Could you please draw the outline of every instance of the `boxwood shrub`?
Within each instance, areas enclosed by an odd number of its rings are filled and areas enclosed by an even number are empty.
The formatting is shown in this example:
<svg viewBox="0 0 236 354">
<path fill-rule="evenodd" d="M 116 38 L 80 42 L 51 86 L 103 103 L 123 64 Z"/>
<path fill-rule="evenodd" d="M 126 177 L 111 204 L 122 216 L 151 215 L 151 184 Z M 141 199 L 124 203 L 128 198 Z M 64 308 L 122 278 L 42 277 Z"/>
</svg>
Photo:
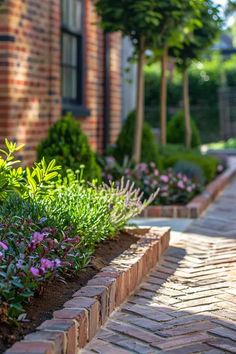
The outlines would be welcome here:
<svg viewBox="0 0 236 354">
<path fill-rule="evenodd" d="M 40 160 L 44 157 L 47 163 L 53 159 L 62 167 L 65 176 L 67 168 L 75 171 L 80 169 L 81 165 L 85 165 L 84 178 L 88 180 L 101 179 L 101 171 L 99 166 L 96 161 L 96 156 L 90 147 L 87 137 L 82 131 L 78 122 L 73 118 L 72 114 L 67 114 L 66 116 L 55 123 L 49 130 L 47 138 L 40 143 L 37 149 L 37 159 Z"/>
</svg>

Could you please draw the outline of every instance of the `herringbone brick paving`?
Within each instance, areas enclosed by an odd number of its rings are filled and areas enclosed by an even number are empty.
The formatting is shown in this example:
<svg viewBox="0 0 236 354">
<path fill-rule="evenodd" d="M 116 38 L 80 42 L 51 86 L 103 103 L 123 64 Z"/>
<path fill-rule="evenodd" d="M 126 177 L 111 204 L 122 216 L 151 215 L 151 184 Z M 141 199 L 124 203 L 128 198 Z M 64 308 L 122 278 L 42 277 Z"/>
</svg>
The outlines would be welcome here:
<svg viewBox="0 0 236 354">
<path fill-rule="evenodd" d="M 180 354 L 203 353 L 213 354 L 228 353 L 236 353 L 236 181 L 234 181 L 211 207 L 204 216 L 193 222 L 186 232 L 182 234 L 178 240 L 173 243 L 163 258 L 161 263 L 144 281 L 141 286 L 118 311 L 116 311 L 94 338 L 82 352 L 83 354 L 96 353 L 108 354 L 131 353 L 149 354 L 156 353 Z"/>
</svg>

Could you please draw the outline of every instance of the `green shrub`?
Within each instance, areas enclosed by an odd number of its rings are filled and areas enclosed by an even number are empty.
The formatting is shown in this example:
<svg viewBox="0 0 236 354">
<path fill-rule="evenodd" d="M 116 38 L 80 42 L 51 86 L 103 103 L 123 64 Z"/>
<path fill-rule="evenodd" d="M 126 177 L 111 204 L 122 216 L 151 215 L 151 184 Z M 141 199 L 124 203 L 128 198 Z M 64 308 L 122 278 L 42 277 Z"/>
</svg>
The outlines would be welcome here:
<svg viewBox="0 0 236 354">
<path fill-rule="evenodd" d="M 71 114 L 67 114 L 65 117 L 55 123 L 50 129 L 47 138 L 41 142 L 37 149 L 37 159 L 40 160 L 44 155 L 46 162 L 55 159 L 58 164 L 62 166 L 65 175 L 66 169 L 71 169 L 74 171 L 79 170 L 81 165 L 85 165 L 84 178 L 89 180 L 96 179 L 101 180 L 101 173 L 100 168 L 97 163 L 95 154 L 90 148 L 87 137 L 82 131 L 78 122 L 73 118 Z"/>
<path fill-rule="evenodd" d="M 168 123 L 167 128 L 167 139 L 168 143 L 176 144 L 180 144 L 184 145 L 185 143 L 185 129 L 184 114 L 181 110 L 172 117 Z M 198 147 L 201 143 L 199 130 L 198 129 L 195 122 L 191 119 L 192 136 L 191 143 L 192 148 L 194 148 Z"/>
<path fill-rule="evenodd" d="M 199 184 L 204 185 L 205 181 L 205 179 L 203 171 L 201 167 L 196 164 L 189 161 L 179 161 L 174 165 L 173 169 L 175 173 L 180 173 L 185 175 L 194 182 Z"/>
<path fill-rule="evenodd" d="M 117 139 L 116 145 L 113 151 L 113 155 L 119 163 L 123 163 L 124 158 L 127 157 L 131 160 L 132 155 L 133 143 L 135 132 L 135 113 L 133 110 L 128 116 Z M 158 158 L 158 148 L 156 140 L 154 135 L 152 129 L 148 123 L 144 122 L 143 129 L 142 141 L 141 162 L 150 162 L 152 161 L 158 164 L 159 167 L 160 162 Z"/>
<path fill-rule="evenodd" d="M 181 152 L 174 155 L 167 157 L 163 160 L 164 166 L 166 168 L 175 166 L 177 162 L 182 161 L 187 161 L 195 164 L 199 166 L 202 170 L 203 171 L 206 182 L 210 182 L 216 175 L 217 171 L 218 159 L 212 156 L 206 155 L 208 156 L 204 156 L 199 153 L 195 152 Z"/>
</svg>

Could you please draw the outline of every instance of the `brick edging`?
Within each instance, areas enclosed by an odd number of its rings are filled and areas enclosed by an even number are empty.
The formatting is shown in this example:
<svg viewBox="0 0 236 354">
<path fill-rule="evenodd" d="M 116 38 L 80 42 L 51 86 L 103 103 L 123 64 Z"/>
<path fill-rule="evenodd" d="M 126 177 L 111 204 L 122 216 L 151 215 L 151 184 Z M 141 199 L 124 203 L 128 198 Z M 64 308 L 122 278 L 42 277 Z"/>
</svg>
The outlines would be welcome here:
<svg viewBox="0 0 236 354">
<path fill-rule="evenodd" d="M 122 304 L 125 300 L 137 287 L 141 282 L 143 278 L 156 264 L 162 255 L 168 247 L 170 238 L 170 229 L 152 227 L 145 233 L 145 228 L 136 229 L 134 228 L 129 228 L 130 231 L 138 233 L 140 238 L 137 243 L 133 245 L 110 263 L 110 265 L 105 267 L 83 287 L 73 295 L 73 298 L 65 303 L 63 309 L 54 312 L 52 319 L 44 322 L 37 328 L 36 332 L 26 335 L 22 341 L 16 343 L 4 353 L 9 354 L 21 354 L 25 353 L 50 354 L 64 353 L 69 354 L 75 354 L 91 340 L 99 329 L 114 310 Z"/>
<path fill-rule="evenodd" d="M 236 168 L 233 167 L 229 168 L 215 179 L 215 180 L 208 184 L 202 193 L 191 200 L 187 205 L 183 206 L 178 205 L 164 206 L 151 206 L 147 207 L 141 215 L 143 217 L 148 217 L 146 218 L 155 217 L 183 218 L 198 218 L 205 209 L 215 200 L 218 195 L 236 175 Z"/>
</svg>

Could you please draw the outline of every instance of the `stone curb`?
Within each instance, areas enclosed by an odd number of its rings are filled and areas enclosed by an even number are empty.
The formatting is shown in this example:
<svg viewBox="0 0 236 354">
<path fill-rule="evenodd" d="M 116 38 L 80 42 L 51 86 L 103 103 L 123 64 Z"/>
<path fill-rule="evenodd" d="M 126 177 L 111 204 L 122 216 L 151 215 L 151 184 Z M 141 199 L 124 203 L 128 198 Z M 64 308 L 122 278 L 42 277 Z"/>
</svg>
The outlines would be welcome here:
<svg viewBox="0 0 236 354">
<path fill-rule="evenodd" d="M 38 327 L 36 332 L 26 335 L 23 340 L 16 343 L 4 353 L 8 354 L 21 354 L 25 353 L 50 354 L 75 354 L 89 342 L 115 309 L 121 305 L 130 294 L 134 292 L 144 277 L 151 269 L 155 267 L 160 258 L 168 247 L 170 238 L 170 229 L 153 227 L 144 232 L 148 228 L 142 228 L 138 229 L 130 227 L 128 231 L 139 235 L 141 239 L 118 257 L 113 260 L 110 265 L 105 267 L 83 287 L 73 295 L 73 298 L 65 303 L 63 309 L 54 312 L 52 319 L 44 322 Z"/>
<path fill-rule="evenodd" d="M 174 205 L 172 206 L 148 206 L 140 216 L 148 218 L 155 217 L 182 218 L 198 218 L 207 207 L 215 200 L 218 195 L 236 175 L 236 168 L 234 167 L 229 168 L 215 179 L 215 180 L 208 184 L 205 189 L 202 193 L 191 200 L 187 205 L 183 206 Z"/>
</svg>

